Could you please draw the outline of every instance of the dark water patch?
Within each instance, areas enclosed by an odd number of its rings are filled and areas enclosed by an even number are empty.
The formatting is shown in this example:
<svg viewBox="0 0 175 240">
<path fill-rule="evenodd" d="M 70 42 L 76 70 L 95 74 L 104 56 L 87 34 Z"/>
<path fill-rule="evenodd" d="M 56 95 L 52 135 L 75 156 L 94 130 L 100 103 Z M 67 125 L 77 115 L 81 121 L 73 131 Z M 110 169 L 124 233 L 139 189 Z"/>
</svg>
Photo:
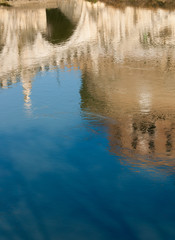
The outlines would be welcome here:
<svg viewBox="0 0 175 240">
<path fill-rule="evenodd" d="M 58 8 L 56 9 L 46 9 L 47 25 L 47 33 L 45 36 L 47 40 L 53 44 L 59 44 L 68 40 L 72 34 L 75 28 L 75 24 L 72 23 Z"/>
</svg>

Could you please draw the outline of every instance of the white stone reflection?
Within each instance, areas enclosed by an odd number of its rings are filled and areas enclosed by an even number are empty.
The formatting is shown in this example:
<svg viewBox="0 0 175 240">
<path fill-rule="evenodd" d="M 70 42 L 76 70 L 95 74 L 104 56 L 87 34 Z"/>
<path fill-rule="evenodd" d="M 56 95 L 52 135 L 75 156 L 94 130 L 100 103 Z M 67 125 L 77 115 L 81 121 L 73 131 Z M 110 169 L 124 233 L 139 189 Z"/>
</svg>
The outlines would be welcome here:
<svg viewBox="0 0 175 240">
<path fill-rule="evenodd" d="M 101 65 L 101 58 L 112 58 L 115 63 L 133 62 L 132 68 L 134 63 L 140 61 L 140 68 L 145 68 L 142 62 L 146 61 L 154 67 L 158 65 L 163 70 L 171 70 L 174 65 L 175 53 L 172 47 L 175 47 L 175 15 L 173 11 L 169 12 L 161 9 L 153 10 L 128 7 L 124 9 L 118 9 L 111 7 L 99 2 L 94 4 L 80 0 L 79 1 L 71 0 L 69 4 L 72 8 L 68 8 L 67 1 L 58 1 L 58 5 L 62 12 L 72 21 L 77 24 L 76 28 L 71 37 L 61 44 L 55 46 L 49 42 L 43 37 L 47 30 L 47 18 L 45 9 L 30 9 L 26 10 L 14 9 L 0 9 L 0 29 L 1 33 L 0 38 L 1 47 L 0 56 L 1 65 L 0 72 L 2 87 L 7 87 L 7 79 L 14 79 L 24 71 L 30 75 L 30 71 L 37 71 L 37 69 L 55 65 L 62 66 L 67 64 L 68 68 L 71 64 L 82 69 L 86 68 L 89 60 L 94 63 L 90 66 L 97 75 Z M 29 99 L 30 94 L 27 93 L 25 86 L 25 99 Z M 150 96 L 151 92 L 143 93 L 141 91 L 142 99 L 145 94 Z M 22 83 L 26 81 L 23 78 Z M 141 102 L 143 107 L 144 101 Z"/>
<path fill-rule="evenodd" d="M 46 27 L 46 14 L 45 9 L 30 10 L 0 9 L 0 31 L 1 29 L 0 42 L 4 45 L 0 53 L 1 64 L 0 71 L 0 76 L 2 87 L 5 88 L 8 86 L 9 78 L 11 83 L 15 83 L 18 75 L 20 75 L 23 88 L 25 107 L 29 110 L 31 106 L 31 102 L 30 97 L 32 85 L 31 80 L 32 82 L 31 70 L 30 66 L 32 66 L 33 62 L 34 49 L 31 50 L 32 45 L 34 45 L 40 33 L 45 31 Z"/>
<path fill-rule="evenodd" d="M 146 90 L 144 94 L 144 90 L 140 95 L 139 103 L 140 103 L 141 112 L 149 112 L 151 108 L 151 96 L 148 91 L 147 93 Z"/>
<path fill-rule="evenodd" d="M 11 84 L 15 83 L 20 77 L 23 88 L 25 109 L 31 109 L 32 105 L 30 98 L 32 91 L 32 81 L 37 72 L 46 68 L 51 69 L 55 66 L 61 68 L 65 67 L 79 69 L 90 77 L 87 81 L 88 91 L 94 94 L 95 99 L 103 99 L 110 108 L 108 110 L 114 118 L 117 116 L 119 109 L 125 113 L 130 112 L 126 126 L 133 126 L 134 122 L 132 112 L 148 113 L 151 112 L 158 112 L 164 115 L 174 111 L 175 97 L 174 91 L 175 65 L 175 12 L 161 9 L 156 10 L 128 7 L 122 9 L 111 7 L 99 2 L 92 4 L 83 0 L 68 0 L 62 1 L 58 0 L 58 7 L 72 27 L 72 32 L 69 36 L 55 45 L 47 36 L 48 32 L 53 31 L 52 24 L 48 22 L 47 9 L 30 9 L 26 10 L 14 9 L 0 9 L 0 59 L 1 63 L 0 72 L 1 86 L 4 88 Z M 138 145 L 145 153 L 145 140 L 141 131 L 139 139 Z M 124 136 L 128 135 L 132 136 L 132 127 Z M 58 21 L 58 34 L 60 30 L 61 23 Z M 152 138 L 147 137 L 151 147 Z M 135 140 L 131 140 L 133 147 L 135 144 Z M 166 135 L 166 140 L 163 142 L 169 141 Z M 171 144 L 167 143 L 167 149 Z M 157 120 L 154 124 L 159 124 Z"/>
</svg>

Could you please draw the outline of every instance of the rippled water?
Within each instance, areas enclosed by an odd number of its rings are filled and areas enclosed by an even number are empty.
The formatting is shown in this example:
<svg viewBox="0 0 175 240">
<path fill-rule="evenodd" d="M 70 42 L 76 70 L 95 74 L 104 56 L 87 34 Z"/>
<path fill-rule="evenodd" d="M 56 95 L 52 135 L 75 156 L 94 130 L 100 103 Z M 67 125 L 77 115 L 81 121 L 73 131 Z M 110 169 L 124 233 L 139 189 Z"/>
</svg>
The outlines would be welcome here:
<svg viewBox="0 0 175 240">
<path fill-rule="evenodd" d="M 130 7 L 119 9 L 99 3 L 94 4 L 80 0 L 58 1 L 56 9 L 33 8 L 29 9 L 12 8 L 8 9 L 0 8 L 0 123 L 0 239 L 5 240 L 29 239 L 46 240 L 101 239 L 142 240 L 164 240 L 175 239 L 175 212 L 174 208 L 175 190 L 175 11 L 143 9 Z"/>
</svg>

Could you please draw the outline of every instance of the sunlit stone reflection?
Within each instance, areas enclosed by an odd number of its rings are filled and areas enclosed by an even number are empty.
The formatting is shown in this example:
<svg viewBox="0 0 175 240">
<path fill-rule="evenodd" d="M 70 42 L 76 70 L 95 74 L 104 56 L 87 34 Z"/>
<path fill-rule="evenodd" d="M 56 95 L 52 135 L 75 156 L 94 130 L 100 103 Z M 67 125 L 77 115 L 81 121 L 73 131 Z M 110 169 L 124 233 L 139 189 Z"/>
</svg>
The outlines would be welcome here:
<svg viewBox="0 0 175 240">
<path fill-rule="evenodd" d="M 81 109 L 85 112 L 90 112 L 108 117 L 114 120 L 116 124 L 107 122 L 110 151 L 114 153 L 120 152 L 126 156 L 142 159 L 147 156 L 151 159 L 159 157 L 171 159 L 175 158 L 175 136 L 174 132 L 175 118 L 175 85 L 174 81 L 175 73 L 175 12 L 160 9 L 154 10 L 128 7 L 124 9 L 117 9 L 99 2 L 95 4 L 81 0 L 71 0 L 69 9 L 66 1 L 58 1 L 58 9 L 30 9 L 23 11 L 19 9 L 0 9 L 0 55 L 1 67 L 0 71 L 1 87 L 6 88 L 20 79 L 23 86 L 24 103 L 26 110 L 32 108 L 31 96 L 33 79 L 38 72 L 46 69 L 52 69 L 54 66 L 60 68 L 66 67 L 82 70 Z M 174 161 L 158 161 L 150 160 L 150 164 L 174 166 Z M 68 32 L 62 31 L 65 26 Z M 55 19 L 51 18 L 54 13 Z"/>
</svg>

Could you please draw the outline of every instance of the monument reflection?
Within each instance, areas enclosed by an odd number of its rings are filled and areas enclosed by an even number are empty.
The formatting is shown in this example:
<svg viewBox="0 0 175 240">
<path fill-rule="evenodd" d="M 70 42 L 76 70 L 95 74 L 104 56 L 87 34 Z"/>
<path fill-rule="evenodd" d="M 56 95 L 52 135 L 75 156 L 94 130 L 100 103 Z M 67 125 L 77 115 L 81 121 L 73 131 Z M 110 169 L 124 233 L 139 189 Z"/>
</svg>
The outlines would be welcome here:
<svg viewBox="0 0 175 240">
<path fill-rule="evenodd" d="M 139 165 L 143 163 L 174 168 L 175 148 L 175 135 L 174 131 L 175 121 L 175 85 L 174 81 L 175 75 L 175 53 L 174 49 L 175 29 L 174 25 L 175 19 L 174 12 L 160 9 L 154 11 L 150 9 L 140 9 L 129 7 L 122 9 L 116 8 L 100 3 L 93 4 L 81 0 L 77 1 L 71 0 L 69 7 L 64 1 L 58 1 L 58 9 L 45 9 L 25 10 L 15 9 L 9 10 L 0 8 L 0 57 L 1 61 L 0 82 L 3 89 L 19 81 L 23 84 L 24 103 L 26 109 L 31 109 L 32 105 L 30 97 L 32 90 L 32 81 L 38 72 L 56 68 L 80 69 L 82 73 L 82 87 L 80 92 L 82 100 L 81 105 L 82 112 L 90 112 L 106 117 L 112 121 L 105 121 L 108 132 L 110 151 L 114 154 L 127 156 L 128 161 L 135 165 Z"/>
<path fill-rule="evenodd" d="M 89 72 L 84 74 L 82 79 L 82 87 L 80 92 L 82 99 L 81 107 L 86 117 L 86 113 L 93 113 L 106 118 L 103 122 L 107 130 L 107 134 L 109 142 L 109 149 L 112 154 L 122 155 L 127 162 L 133 166 L 137 167 L 147 165 L 157 167 L 169 167 L 169 171 L 175 172 L 175 128 L 174 91 L 167 87 L 165 87 L 166 81 L 168 78 L 166 74 L 162 76 L 163 72 L 158 68 L 153 68 L 149 67 L 149 72 L 144 65 L 134 69 L 128 69 L 128 65 L 111 63 L 106 61 L 95 76 Z M 91 124 L 90 114 L 88 114 L 89 123 Z"/>
</svg>

